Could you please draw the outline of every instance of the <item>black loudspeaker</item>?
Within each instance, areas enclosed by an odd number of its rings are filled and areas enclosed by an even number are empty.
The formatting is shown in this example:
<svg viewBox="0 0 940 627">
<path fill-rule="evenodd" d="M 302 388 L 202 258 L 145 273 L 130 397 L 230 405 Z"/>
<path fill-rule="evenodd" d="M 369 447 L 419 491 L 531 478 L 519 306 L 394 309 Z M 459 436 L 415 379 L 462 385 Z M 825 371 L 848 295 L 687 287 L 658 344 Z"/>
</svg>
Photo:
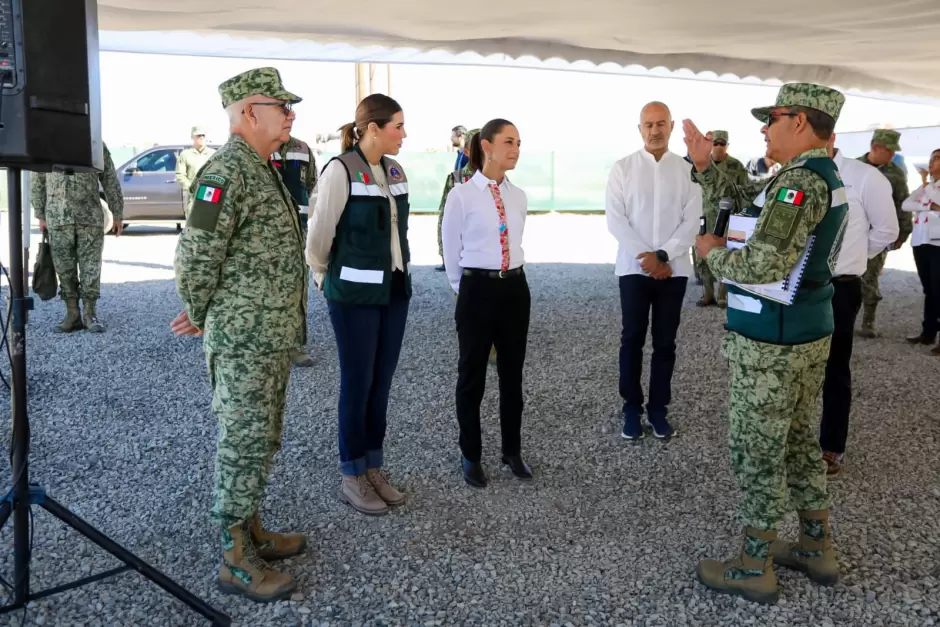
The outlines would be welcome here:
<svg viewBox="0 0 940 627">
<path fill-rule="evenodd" d="M 103 169 L 103 148 L 101 132 L 100 81 L 98 50 L 98 25 L 96 0 L 0 0 L 0 166 L 13 167 L 36 171 L 69 170 L 78 172 Z"/>
</svg>

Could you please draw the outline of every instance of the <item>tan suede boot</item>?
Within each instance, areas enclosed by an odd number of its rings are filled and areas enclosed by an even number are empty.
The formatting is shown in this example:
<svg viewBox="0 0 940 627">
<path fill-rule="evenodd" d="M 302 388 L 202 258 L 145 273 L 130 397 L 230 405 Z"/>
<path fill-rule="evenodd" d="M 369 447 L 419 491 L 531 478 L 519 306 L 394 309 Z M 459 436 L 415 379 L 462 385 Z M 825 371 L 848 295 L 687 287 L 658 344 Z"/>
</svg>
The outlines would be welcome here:
<svg viewBox="0 0 940 627">
<path fill-rule="evenodd" d="M 223 530 L 223 561 L 220 567 L 218 586 L 224 592 L 241 595 L 258 602 L 267 602 L 282 599 L 289 596 L 296 587 L 296 583 L 290 575 L 273 570 L 259 557 L 256 548 L 250 538 L 250 523 L 242 523 Z"/>
<path fill-rule="evenodd" d="M 367 515 L 383 515 L 388 513 L 389 509 L 387 504 L 378 494 L 366 475 L 354 476 L 343 475 L 340 490 L 340 498 L 358 511 Z"/>
<path fill-rule="evenodd" d="M 696 306 L 699 307 L 707 307 L 715 304 L 714 287 L 714 283 L 709 282 L 704 284 L 704 294 L 702 298 L 697 301 Z"/>
<path fill-rule="evenodd" d="M 725 283 L 719 281 L 717 293 L 717 297 L 716 301 L 719 308 L 724 309 L 727 307 L 727 288 Z"/>
<path fill-rule="evenodd" d="M 714 560 L 705 560 L 700 563 L 697 570 L 699 580 L 708 587 L 720 592 L 736 595 L 757 603 L 772 604 L 778 600 L 779 593 L 773 568 L 773 558 L 770 550 L 771 544 L 777 537 L 777 531 L 766 531 L 748 527 L 745 531 L 745 537 L 739 554 L 726 562 Z"/>
<path fill-rule="evenodd" d="M 257 549 L 258 554 L 261 559 L 271 561 L 283 559 L 302 553 L 306 547 L 306 539 L 304 535 L 295 533 L 277 533 L 264 530 L 259 514 L 256 512 L 251 522 L 251 538 Z"/>
<path fill-rule="evenodd" d="M 828 510 L 799 511 L 801 532 L 799 542 L 794 543 L 776 540 L 771 547 L 772 558 L 781 566 L 806 573 L 811 580 L 822 585 L 833 585 L 838 582 L 840 576 L 836 550 L 833 545 Z"/>
<path fill-rule="evenodd" d="M 64 319 L 54 328 L 54 332 L 59 333 L 66 333 L 82 329 L 83 328 L 81 312 L 79 307 L 77 298 L 67 298 L 66 305 L 67 310 Z"/>
<path fill-rule="evenodd" d="M 96 301 L 91 299 L 83 299 L 84 314 L 83 319 L 84 325 L 89 332 L 98 333 L 104 332 L 105 328 L 103 324 L 97 319 L 96 312 Z"/>
<path fill-rule="evenodd" d="M 384 474 L 379 469 L 368 469 L 366 475 L 367 478 L 381 499 L 389 506 L 395 506 L 403 504 L 406 500 L 405 495 L 390 485 Z"/>
</svg>

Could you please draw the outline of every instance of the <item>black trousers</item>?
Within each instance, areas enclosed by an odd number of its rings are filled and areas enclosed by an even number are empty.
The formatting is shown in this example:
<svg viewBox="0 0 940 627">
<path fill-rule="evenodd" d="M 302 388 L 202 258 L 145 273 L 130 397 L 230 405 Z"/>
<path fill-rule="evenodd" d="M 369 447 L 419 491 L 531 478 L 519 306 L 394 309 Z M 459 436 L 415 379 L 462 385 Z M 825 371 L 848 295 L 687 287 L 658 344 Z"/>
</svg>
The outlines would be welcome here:
<svg viewBox="0 0 940 627">
<path fill-rule="evenodd" d="M 922 334 L 932 337 L 936 336 L 940 329 L 940 246 L 929 244 L 923 244 L 913 248 L 914 259 L 918 275 L 922 285 L 924 296 L 924 302 L 922 328 Z"/>
<path fill-rule="evenodd" d="M 459 346 L 458 379 L 456 389 L 456 410 L 460 430 L 459 443 L 462 454 L 468 461 L 477 463 L 481 460 L 482 448 L 480 409 L 484 393 L 490 348 L 495 345 L 499 386 L 499 408 L 503 455 L 518 455 L 521 451 L 521 422 L 523 407 L 522 383 L 531 305 L 530 293 L 525 273 L 506 278 L 492 278 L 485 276 L 463 276 L 460 283 L 455 315 Z"/>
<path fill-rule="evenodd" d="M 641 382 L 643 351 L 650 322 L 652 317 L 652 349 L 648 411 L 665 418 L 668 405 L 671 401 L 671 384 L 676 358 L 676 338 L 681 316 L 682 305 L 688 281 L 687 277 L 676 277 L 660 280 L 643 275 L 627 275 L 619 277 L 619 283 L 622 311 L 622 329 L 619 359 L 620 378 L 619 391 L 624 402 L 623 411 L 641 414 L 644 400 Z"/>
<path fill-rule="evenodd" d="M 855 323 L 862 304 L 862 293 L 860 277 L 849 280 L 833 280 L 834 293 L 832 300 L 834 327 L 823 387 L 823 407 L 820 428 L 820 446 L 823 451 L 841 454 L 845 452 L 852 398 L 851 360 L 853 348 L 853 340 Z"/>
</svg>

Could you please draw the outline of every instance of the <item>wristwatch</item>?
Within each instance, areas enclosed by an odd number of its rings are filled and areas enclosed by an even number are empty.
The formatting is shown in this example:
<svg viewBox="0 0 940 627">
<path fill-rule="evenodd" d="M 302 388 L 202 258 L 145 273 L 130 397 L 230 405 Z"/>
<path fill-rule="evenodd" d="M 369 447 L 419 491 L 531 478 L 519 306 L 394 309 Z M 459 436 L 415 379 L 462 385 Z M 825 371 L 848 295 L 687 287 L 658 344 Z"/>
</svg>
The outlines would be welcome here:
<svg viewBox="0 0 940 627">
<path fill-rule="evenodd" d="M 669 259 L 668 254 L 664 250 L 660 249 L 660 250 L 655 251 L 655 255 L 658 260 L 662 263 L 668 263 Z"/>
</svg>

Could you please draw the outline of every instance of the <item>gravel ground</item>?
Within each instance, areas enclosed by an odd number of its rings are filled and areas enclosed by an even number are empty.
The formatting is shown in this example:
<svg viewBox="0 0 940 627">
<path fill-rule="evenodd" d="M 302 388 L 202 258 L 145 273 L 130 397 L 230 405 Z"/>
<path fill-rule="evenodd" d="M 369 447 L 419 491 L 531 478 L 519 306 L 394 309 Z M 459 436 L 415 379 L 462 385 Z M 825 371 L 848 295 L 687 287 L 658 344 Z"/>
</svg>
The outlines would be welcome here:
<svg viewBox="0 0 940 627">
<path fill-rule="evenodd" d="M 542 216 L 530 218 L 526 233 L 533 312 L 525 383 L 524 453 L 537 474 L 534 484 L 521 484 L 499 465 L 496 377 L 491 371 L 484 403 L 486 463 L 493 482 L 486 491 L 471 491 L 460 479 L 453 404 L 456 352 L 451 299 L 443 275 L 435 272 L 434 217 L 415 218 L 410 236 L 416 251 L 415 289 L 405 343 L 391 399 L 386 457 L 392 478 L 410 497 L 407 505 L 380 519 L 363 518 L 339 502 L 335 418 L 339 371 L 324 300 L 312 294 L 310 324 L 317 367 L 292 371 L 282 451 L 263 506 L 267 524 L 309 533 L 309 552 L 283 564 L 301 583 L 292 600 L 262 606 L 217 592 L 214 584 L 219 558 L 217 531 L 209 522 L 215 434 L 201 341 L 172 337 L 167 325 L 180 308 L 172 280 L 172 251 L 177 237 L 168 229 L 136 227 L 118 241 L 108 238 L 100 313 L 110 328 L 104 335 L 50 333 L 61 313 L 59 302 L 37 302 L 28 331 L 29 406 L 32 430 L 31 476 L 61 502 L 208 602 L 230 613 L 236 625 L 934 625 L 940 611 L 940 491 L 937 473 L 936 385 L 940 360 L 902 342 L 917 327 L 922 299 L 908 248 L 891 256 L 883 281 L 882 338 L 855 342 L 856 394 L 846 473 L 832 485 L 834 527 L 845 578 L 836 588 L 818 588 L 802 576 L 777 570 L 783 598 L 769 608 L 709 592 L 693 576 L 702 557 L 724 557 L 737 547 L 740 529 L 735 519 L 738 492 L 730 472 L 725 418 L 727 369 L 718 353 L 723 312 L 693 307 L 701 289 L 690 284 L 682 323 L 672 411 L 681 436 L 666 444 L 648 439 L 632 446 L 619 438 L 617 379 L 619 300 L 611 262 L 614 249 L 601 217 Z M 133 572 L 33 603 L 26 625 L 206 625 L 158 588 Z M 38 590 L 117 565 L 113 559 L 37 508 L 31 585 Z M 7 577 L 12 566 L 12 535 L 9 523 L 0 536 L 0 569 Z M 9 424 L 4 420 L 1 446 L 9 444 Z"/>
</svg>

